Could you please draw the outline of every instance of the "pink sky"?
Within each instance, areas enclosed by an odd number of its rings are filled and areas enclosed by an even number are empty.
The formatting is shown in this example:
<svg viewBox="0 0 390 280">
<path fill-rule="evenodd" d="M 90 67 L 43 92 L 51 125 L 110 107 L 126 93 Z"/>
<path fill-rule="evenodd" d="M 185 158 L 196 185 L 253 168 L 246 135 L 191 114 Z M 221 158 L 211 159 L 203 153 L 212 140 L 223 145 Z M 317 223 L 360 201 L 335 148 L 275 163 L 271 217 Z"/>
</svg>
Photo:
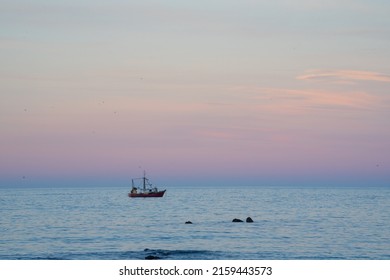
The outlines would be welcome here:
<svg viewBox="0 0 390 280">
<path fill-rule="evenodd" d="M 124 185 L 132 177 L 138 177 L 144 169 L 161 182 L 174 185 L 375 185 L 390 186 L 390 67 L 390 40 L 383 23 L 390 23 L 384 10 L 389 4 L 372 1 L 361 1 L 360 6 L 350 10 L 349 1 L 312 5 L 302 0 L 294 8 L 283 0 L 279 6 L 252 1 L 207 3 L 202 1 L 190 4 L 167 1 L 147 1 L 142 4 L 125 4 L 114 1 L 109 3 L 65 4 L 36 3 L 19 10 L 13 2 L 4 5 L 2 13 L 6 13 L 0 39 L 0 99 L 0 156 L 0 186 L 37 185 Z M 125 17 L 125 11 L 135 14 L 132 19 Z M 376 17 L 371 23 L 362 15 Z M 51 12 L 47 15 L 40 12 L 45 9 Z"/>
</svg>

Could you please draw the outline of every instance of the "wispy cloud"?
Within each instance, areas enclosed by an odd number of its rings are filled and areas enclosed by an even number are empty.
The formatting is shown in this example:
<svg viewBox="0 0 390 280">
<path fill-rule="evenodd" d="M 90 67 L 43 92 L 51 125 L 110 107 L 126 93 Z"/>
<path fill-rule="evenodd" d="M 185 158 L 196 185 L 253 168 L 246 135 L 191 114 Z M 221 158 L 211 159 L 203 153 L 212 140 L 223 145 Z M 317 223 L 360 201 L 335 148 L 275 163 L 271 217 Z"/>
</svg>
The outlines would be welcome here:
<svg viewBox="0 0 390 280">
<path fill-rule="evenodd" d="M 316 89 L 306 90 L 278 89 L 269 89 L 269 92 L 272 92 L 277 95 L 290 96 L 290 104 L 293 97 L 296 101 L 296 105 L 300 105 L 307 108 L 328 108 L 341 109 L 351 108 L 360 109 L 370 107 L 375 102 L 375 98 L 364 92 L 343 92 L 320 90 Z"/>
<path fill-rule="evenodd" d="M 251 104 L 260 104 L 262 108 L 273 112 L 296 113 L 300 114 L 309 112 L 306 110 L 317 109 L 335 109 L 339 110 L 350 109 L 363 109 L 370 108 L 376 104 L 378 104 L 378 98 L 363 91 L 341 91 L 318 89 L 300 89 L 278 88 L 259 88 L 253 87 L 247 88 L 243 87 L 239 91 L 245 94 L 251 100 Z"/>
<path fill-rule="evenodd" d="M 390 82 L 390 75 L 382 73 L 376 72 L 365 71 L 349 70 L 309 70 L 304 74 L 297 77 L 298 80 L 306 80 L 327 82 L 338 83 L 346 83 L 354 81 L 371 81 L 386 82 Z"/>
</svg>

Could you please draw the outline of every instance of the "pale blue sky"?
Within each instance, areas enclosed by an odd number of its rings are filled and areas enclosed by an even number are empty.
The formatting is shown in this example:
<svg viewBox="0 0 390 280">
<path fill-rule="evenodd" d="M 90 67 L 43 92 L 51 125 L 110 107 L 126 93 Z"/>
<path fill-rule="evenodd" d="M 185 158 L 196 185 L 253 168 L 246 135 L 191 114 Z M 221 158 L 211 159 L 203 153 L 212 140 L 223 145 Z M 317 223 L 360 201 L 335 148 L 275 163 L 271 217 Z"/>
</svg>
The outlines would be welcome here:
<svg viewBox="0 0 390 280">
<path fill-rule="evenodd" d="M 140 165 L 167 183 L 174 179 L 184 184 L 239 184 L 388 185 L 390 180 L 390 96 L 390 2 L 365 0 L 295 1 L 118 1 L 26 1 L 0 1 L 0 127 L 2 139 L 0 143 L 0 185 L 38 184 L 65 181 L 69 184 L 102 183 L 121 184 L 138 172 Z"/>
</svg>

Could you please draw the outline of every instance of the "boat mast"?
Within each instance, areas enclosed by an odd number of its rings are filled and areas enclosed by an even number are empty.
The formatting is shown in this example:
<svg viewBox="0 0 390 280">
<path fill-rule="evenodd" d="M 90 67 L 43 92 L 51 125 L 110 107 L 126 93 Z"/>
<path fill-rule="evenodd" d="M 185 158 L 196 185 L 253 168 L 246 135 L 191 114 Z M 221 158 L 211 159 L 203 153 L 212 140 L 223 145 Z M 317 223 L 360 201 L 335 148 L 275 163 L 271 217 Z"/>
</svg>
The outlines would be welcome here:
<svg viewBox="0 0 390 280">
<path fill-rule="evenodd" d="M 143 183 L 143 189 L 145 192 L 146 188 L 146 173 L 144 170 Z"/>
</svg>

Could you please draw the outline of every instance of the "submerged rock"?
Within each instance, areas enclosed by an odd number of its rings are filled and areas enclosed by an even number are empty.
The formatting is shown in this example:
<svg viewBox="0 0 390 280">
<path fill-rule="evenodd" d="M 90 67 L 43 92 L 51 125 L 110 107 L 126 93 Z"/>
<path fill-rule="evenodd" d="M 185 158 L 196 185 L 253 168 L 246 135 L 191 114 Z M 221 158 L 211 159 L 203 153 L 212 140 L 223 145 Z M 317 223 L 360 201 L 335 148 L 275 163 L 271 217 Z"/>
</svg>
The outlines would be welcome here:
<svg viewBox="0 0 390 280">
<path fill-rule="evenodd" d="M 149 255 L 145 257 L 145 260 L 153 260 L 160 259 L 160 257 L 151 255 Z"/>
<path fill-rule="evenodd" d="M 254 222 L 252 218 L 251 217 L 247 217 L 246 220 L 247 223 L 253 223 Z"/>
<path fill-rule="evenodd" d="M 231 221 L 234 222 L 243 222 L 243 220 L 235 218 Z"/>
</svg>

